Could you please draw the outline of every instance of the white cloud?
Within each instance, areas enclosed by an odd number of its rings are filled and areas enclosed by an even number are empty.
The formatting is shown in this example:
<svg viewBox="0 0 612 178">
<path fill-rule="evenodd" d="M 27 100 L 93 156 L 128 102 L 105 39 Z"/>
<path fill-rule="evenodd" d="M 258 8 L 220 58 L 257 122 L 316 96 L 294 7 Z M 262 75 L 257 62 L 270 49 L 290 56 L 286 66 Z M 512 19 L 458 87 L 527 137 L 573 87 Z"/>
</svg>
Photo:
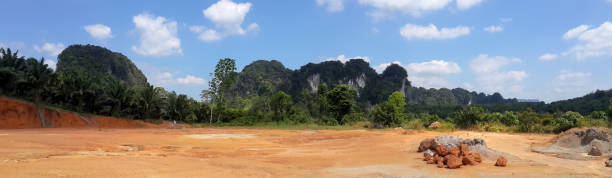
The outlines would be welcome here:
<svg viewBox="0 0 612 178">
<path fill-rule="evenodd" d="M 590 28 L 590 26 L 586 25 L 581 25 L 575 28 L 570 30 L 564 34 L 563 39 L 567 39 L 566 40 L 575 38 L 577 37 L 584 32 Z"/>
<path fill-rule="evenodd" d="M 53 69 L 54 70 L 56 69 L 56 65 L 57 65 L 56 61 L 49 59 L 45 59 L 44 64 L 47 64 L 49 68 Z"/>
<path fill-rule="evenodd" d="M 590 86 L 590 78 L 592 74 L 584 72 L 579 72 L 561 71 L 559 75 L 552 81 L 553 86 L 553 90 L 557 93 L 581 94 L 583 94 L 591 89 L 589 88 L 585 88 L 586 86 Z"/>
<path fill-rule="evenodd" d="M 373 68 L 377 73 L 381 74 L 386 68 L 392 64 L 397 64 L 401 66 L 402 66 L 401 62 L 397 61 L 394 61 L 389 63 L 384 63 L 377 65 L 379 66 L 374 66 Z"/>
<path fill-rule="evenodd" d="M 152 57 L 162 57 L 177 54 L 182 54 L 181 43 L 177 36 L 177 22 L 169 20 L 164 17 L 160 16 L 155 17 L 154 15 L 144 13 L 133 17 L 133 22 L 136 26 L 136 30 L 140 33 L 140 46 L 132 46 L 132 50 L 141 55 Z"/>
<path fill-rule="evenodd" d="M 225 37 L 233 35 L 244 35 L 250 32 L 254 32 L 259 31 L 260 27 L 257 23 L 252 23 L 248 25 L 246 30 L 242 28 L 242 25 L 246 16 L 251 8 L 252 4 L 248 2 L 244 3 L 236 3 L 230 0 L 220 0 L 209 7 L 203 10 L 203 16 L 215 24 L 215 29 L 202 26 L 194 26 L 190 27 L 191 31 L 198 34 L 199 39 L 205 42 L 211 42 L 220 40 Z"/>
<path fill-rule="evenodd" d="M 504 67 L 510 64 L 515 63 L 521 63 L 520 59 L 516 58 L 500 56 L 495 56 L 491 57 L 485 54 L 481 54 L 476 58 L 471 61 L 470 67 L 472 71 L 476 76 L 476 80 L 480 89 L 486 92 L 497 92 L 514 94 L 516 95 L 521 94 L 523 87 L 521 83 L 528 75 L 525 71 L 519 70 L 512 70 L 506 71 L 500 70 Z"/>
<path fill-rule="evenodd" d="M 37 52 L 42 53 L 43 53 L 49 57 L 51 57 L 53 58 L 60 54 L 65 48 L 65 45 L 62 43 L 44 43 L 42 46 L 34 45 L 34 48 Z"/>
<path fill-rule="evenodd" d="M 433 39 L 440 40 L 449 39 L 453 39 L 462 36 L 470 34 L 470 28 L 463 26 L 459 26 L 452 28 L 444 28 L 438 29 L 435 25 L 431 24 L 427 26 L 423 26 L 411 24 L 405 24 L 400 30 L 400 35 L 409 40 L 416 39 L 425 39 L 429 40 Z"/>
<path fill-rule="evenodd" d="M 555 60 L 558 56 L 557 54 L 547 53 L 539 57 L 539 60 L 544 61 L 548 61 Z"/>
<path fill-rule="evenodd" d="M 460 73 L 461 69 L 457 63 L 444 61 L 445 60 L 434 60 L 425 62 L 417 63 L 413 63 L 406 65 L 407 72 L 408 71 L 416 74 L 437 75 L 447 75 L 451 74 Z"/>
<path fill-rule="evenodd" d="M 343 4 L 343 0 L 316 0 L 317 5 L 320 6 L 325 6 L 327 11 L 330 12 L 338 12 L 343 10 L 344 8 Z"/>
<path fill-rule="evenodd" d="M 575 28 L 570 30 L 564 34 L 563 39 L 569 40 L 576 39 L 579 43 L 575 45 L 570 49 L 564 53 L 575 55 L 577 59 L 581 60 L 593 57 L 598 57 L 603 56 L 612 55 L 612 22 L 606 21 L 598 27 L 592 28 L 586 25 L 581 25 Z"/>
<path fill-rule="evenodd" d="M 521 61 L 520 59 L 501 56 L 496 56 L 490 57 L 486 54 L 482 54 L 477 57 L 478 58 L 473 59 L 470 65 L 471 69 L 474 73 L 490 73 L 498 71 L 498 70 L 507 65 L 511 63 L 520 63 Z"/>
<path fill-rule="evenodd" d="M 470 8 L 481 3 L 484 0 L 457 0 L 457 8 L 461 10 L 469 9 Z"/>
<path fill-rule="evenodd" d="M 328 58 L 324 60 L 327 61 L 339 61 L 343 63 L 345 63 L 349 61 L 351 59 L 363 59 L 364 61 L 369 63 L 370 61 L 369 57 L 365 56 L 361 56 L 349 57 L 348 58 L 343 54 L 340 55 L 334 58 Z"/>
<path fill-rule="evenodd" d="M 486 32 L 492 33 L 499 32 L 503 31 L 503 26 L 499 25 L 493 25 L 488 27 L 487 27 L 483 29 Z"/>
<path fill-rule="evenodd" d="M 166 88 L 189 87 L 201 87 L 206 85 L 206 81 L 204 79 L 190 74 L 184 75 L 184 77 L 177 77 L 177 75 L 181 75 L 183 73 L 179 71 L 172 71 L 168 69 L 155 66 L 148 63 L 137 63 L 138 67 L 142 69 L 143 73 L 148 77 L 150 83 L 156 86 L 161 86 Z"/>
<path fill-rule="evenodd" d="M 373 67 L 378 73 L 382 73 L 386 68 L 392 64 L 397 64 L 405 68 L 408 73 L 408 80 L 412 82 L 413 86 L 416 86 L 428 88 L 437 88 L 450 87 L 447 79 L 450 75 L 455 74 L 463 72 L 457 63 L 441 60 L 432 60 L 430 61 L 423 62 L 417 63 L 411 63 L 406 65 L 402 65 L 400 61 L 396 61 L 389 63 L 383 63 Z"/>
<path fill-rule="evenodd" d="M 205 85 L 206 83 L 204 79 L 196 77 L 192 75 L 187 75 L 186 77 L 182 78 L 178 78 L 177 80 L 179 84 L 190 85 Z"/>
<path fill-rule="evenodd" d="M 112 34 L 111 28 L 105 25 L 99 24 L 93 24 L 95 25 L 90 25 L 84 26 L 85 31 L 86 31 L 94 38 L 98 40 L 105 40 L 113 37 Z"/>
<path fill-rule="evenodd" d="M 484 28 L 483 30 L 486 32 L 493 33 L 500 32 L 504 30 L 504 25 L 512 21 L 512 18 L 500 18 L 499 23 L 498 25 L 492 25 Z"/>
<path fill-rule="evenodd" d="M 419 17 L 426 12 L 439 10 L 445 8 L 455 0 L 359 0 L 359 3 L 364 6 L 372 7 L 376 10 L 368 13 L 375 18 L 380 18 L 386 16 L 395 12 L 399 12 L 405 14 L 409 14 L 415 17 Z M 457 0 L 457 8 L 463 10 L 467 9 L 476 5 L 482 2 L 482 0 Z"/>
<path fill-rule="evenodd" d="M 206 27 L 202 26 L 191 26 L 189 30 L 193 32 L 199 34 L 198 37 L 201 40 L 205 42 L 211 42 L 216 41 L 222 39 L 222 36 L 212 29 L 207 29 Z"/>
</svg>

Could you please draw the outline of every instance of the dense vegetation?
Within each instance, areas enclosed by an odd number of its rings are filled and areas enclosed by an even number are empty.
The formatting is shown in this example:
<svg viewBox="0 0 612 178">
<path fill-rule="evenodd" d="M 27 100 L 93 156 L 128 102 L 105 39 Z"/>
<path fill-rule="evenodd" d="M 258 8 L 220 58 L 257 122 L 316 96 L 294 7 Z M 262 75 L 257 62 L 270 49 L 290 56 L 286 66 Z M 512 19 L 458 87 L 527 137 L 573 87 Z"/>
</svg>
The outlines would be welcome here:
<svg viewBox="0 0 612 178">
<path fill-rule="evenodd" d="M 209 82 L 209 87 L 201 93 L 201 101 L 148 84 L 140 71 L 124 56 L 101 47 L 89 45 L 74 45 L 61 52 L 57 71 L 50 70 L 43 60 L 22 57 L 8 49 L 0 49 L 0 80 L 3 84 L 0 88 L 0 94 L 32 101 L 38 104 L 53 106 L 85 113 L 139 119 L 161 119 L 215 125 L 234 125 L 247 126 L 273 124 L 296 125 L 322 125 L 326 126 L 345 125 L 379 128 L 389 127 L 424 128 L 434 122 L 442 122 L 442 129 L 476 129 L 489 131 L 544 132 L 559 132 L 577 126 L 612 126 L 611 114 L 612 91 L 598 91 L 580 98 L 552 103 L 521 103 L 514 99 L 504 99 L 500 93 L 489 95 L 469 91 L 460 88 L 450 89 L 429 89 L 413 87 L 407 79 L 408 74 L 400 65 L 390 65 L 380 74 L 376 73 L 365 60 L 354 59 L 344 63 L 337 61 L 328 61 L 316 64 L 310 63 L 297 70 L 286 69 L 280 62 L 260 60 L 247 65 L 241 72 L 236 72 L 235 60 L 226 58 L 219 60 Z"/>
</svg>

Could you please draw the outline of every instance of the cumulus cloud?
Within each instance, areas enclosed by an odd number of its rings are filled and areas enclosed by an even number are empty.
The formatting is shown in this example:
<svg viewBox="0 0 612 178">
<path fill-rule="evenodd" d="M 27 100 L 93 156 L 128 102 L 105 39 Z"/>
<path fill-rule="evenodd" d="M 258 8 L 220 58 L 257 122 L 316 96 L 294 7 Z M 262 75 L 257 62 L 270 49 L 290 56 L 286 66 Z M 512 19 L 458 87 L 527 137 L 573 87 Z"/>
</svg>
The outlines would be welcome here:
<svg viewBox="0 0 612 178">
<path fill-rule="evenodd" d="M 587 25 L 581 25 L 575 28 L 570 30 L 564 34 L 563 39 L 568 40 L 576 40 L 579 42 L 570 49 L 563 53 L 575 55 L 577 59 L 581 60 L 593 57 L 596 57 L 612 55 L 612 22 L 607 21 L 597 27 L 593 28 Z"/>
<path fill-rule="evenodd" d="M 539 57 L 539 60 L 544 61 L 548 61 L 555 60 L 558 56 L 557 54 L 547 53 Z"/>
<path fill-rule="evenodd" d="M 42 53 L 49 57 L 55 57 L 61 53 L 65 48 L 65 45 L 62 43 L 44 43 L 42 46 L 34 45 L 34 48 L 36 52 Z"/>
<path fill-rule="evenodd" d="M 515 58 L 500 56 L 493 56 L 491 57 L 486 54 L 481 54 L 476 58 L 472 60 L 470 65 L 471 69 L 474 73 L 490 73 L 498 71 L 498 70 L 507 65 L 513 63 L 518 63 L 522 62 L 519 58 Z"/>
<path fill-rule="evenodd" d="M 62 43 L 44 43 L 42 46 L 34 45 L 34 48 L 36 52 L 43 53 L 46 57 L 44 63 L 48 65 L 48 67 L 54 70 L 56 69 L 56 65 L 57 63 L 55 60 L 60 53 L 65 49 L 65 45 Z"/>
<path fill-rule="evenodd" d="M 50 69 L 55 70 L 56 70 L 57 62 L 53 60 L 49 59 L 45 59 L 44 64 L 47 64 Z"/>
<path fill-rule="evenodd" d="M 206 83 L 204 79 L 197 77 L 196 77 L 192 75 L 187 75 L 186 77 L 182 78 L 178 78 L 177 80 L 179 84 L 190 85 L 205 85 Z"/>
<path fill-rule="evenodd" d="M 372 7 L 376 10 L 368 13 L 375 18 L 380 18 L 392 13 L 397 12 L 405 14 L 409 14 L 415 17 L 420 17 L 424 12 L 434 11 L 442 9 L 446 7 L 454 1 L 452 0 L 359 0 L 359 4 L 365 6 Z M 461 10 L 468 9 L 482 2 L 482 0 L 457 0 L 457 8 Z"/>
<path fill-rule="evenodd" d="M 433 39 L 438 40 L 453 39 L 462 36 L 470 34 L 470 28 L 463 26 L 459 26 L 452 28 L 442 28 L 438 29 L 435 25 L 431 24 L 427 26 L 416 25 L 412 24 L 405 24 L 400 30 L 400 35 L 405 38 L 409 40 L 416 39 L 422 39 L 431 40 Z"/>
<path fill-rule="evenodd" d="M 481 3 L 484 0 L 457 0 L 457 8 L 461 10 L 469 9 L 470 8 Z"/>
<path fill-rule="evenodd" d="M 88 32 L 94 39 L 101 40 L 105 40 L 113 37 L 112 34 L 111 28 L 105 25 L 101 24 L 93 24 L 95 25 L 90 25 L 84 26 L 84 30 Z"/>
<path fill-rule="evenodd" d="M 563 39 L 569 40 L 577 37 L 581 34 L 583 33 L 591 27 L 587 25 L 581 25 L 575 28 L 571 29 L 563 35 Z"/>
<path fill-rule="evenodd" d="M 472 72 L 476 75 L 476 79 L 481 89 L 487 92 L 498 92 L 507 93 L 518 94 L 522 91 L 523 87 L 521 83 L 528 75 L 525 71 L 519 70 L 511 70 L 505 71 L 501 69 L 513 63 L 521 63 L 520 59 L 516 58 L 500 56 L 489 56 L 485 54 L 481 54 L 476 58 L 471 61 L 470 66 Z"/>
<path fill-rule="evenodd" d="M 340 55 L 334 58 L 328 58 L 324 60 L 327 61 L 339 61 L 343 63 L 345 63 L 347 62 L 351 59 L 363 59 L 364 61 L 369 63 L 370 62 L 370 58 L 366 56 L 359 56 L 351 57 L 347 57 L 343 54 Z"/>
<path fill-rule="evenodd" d="M 182 87 L 201 87 L 206 85 L 206 81 L 204 79 L 190 74 L 184 75 L 184 77 L 178 77 L 183 73 L 179 71 L 171 71 L 171 70 L 154 66 L 148 63 L 137 63 L 138 67 L 141 68 L 143 72 L 148 78 L 150 83 L 156 86 L 169 87 L 169 88 Z"/>
<path fill-rule="evenodd" d="M 553 91 L 557 93 L 578 94 L 582 94 L 589 91 L 590 89 L 584 86 L 591 86 L 590 81 L 591 73 L 583 72 L 572 72 L 564 70 L 560 72 L 558 76 L 552 81 L 553 87 Z"/>
<path fill-rule="evenodd" d="M 397 64 L 405 68 L 408 73 L 408 80 L 410 80 L 414 86 L 429 88 L 437 88 L 450 87 L 449 83 L 447 79 L 450 75 L 455 74 L 463 72 L 457 63 L 441 60 L 433 60 L 417 63 L 412 63 L 405 65 L 398 61 L 387 63 L 380 64 L 373 67 L 378 73 L 382 73 L 386 68 L 392 64 Z"/>
<path fill-rule="evenodd" d="M 497 25 L 493 25 L 483 28 L 483 29 L 485 32 L 494 33 L 500 32 L 504 30 L 504 25 L 507 23 L 511 22 L 513 20 L 510 18 L 501 18 L 499 24 Z"/>
<path fill-rule="evenodd" d="M 244 35 L 250 32 L 258 31 L 260 28 L 257 23 L 252 23 L 248 25 L 246 31 L 242 26 L 245 18 L 251 8 L 252 4 L 248 2 L 244 3 L 236 3 L 230 0 L 220 0 L 209 7 L 203 10 L 204 17 L 215 24 L 215 28 L 209 28 L 202 26 L 191 26 L 190 30 L 198 35 L 199 39 L 205 42 L 211 42 L 220 40 L 225 37 L 233 35 Z"/>
<path fill-rule="evenodd" d="M 491 25 L 493 26 L 485 27 L 483 30 L 486 32 L 492 33 L 499 32 L 503 31 L 503 26 L 499 25 Z"/>
<path fill-rule="evenodd" d="M 325 6 L 327 11 L 330 12 L 338 12 L 343 10 L 344 8 L 343 4 L 343 0 L 316 0 L 317 5 L 320 6 Z"/>
<path fill-rule="evenodd" d="M 136 30 L 140 35 L 140 46 L 132 46 L 132 50 L 141 55 L 152 57 L 162 57 L 177 54 L 182 54 L 181 43 L 180 39 L 177 36 L 177 22 L 169 20 L 161 16 L 155 16 L 151 14 L 143 13 L 133 17 L 133 22 L 136 26 Z"/>
</svg>

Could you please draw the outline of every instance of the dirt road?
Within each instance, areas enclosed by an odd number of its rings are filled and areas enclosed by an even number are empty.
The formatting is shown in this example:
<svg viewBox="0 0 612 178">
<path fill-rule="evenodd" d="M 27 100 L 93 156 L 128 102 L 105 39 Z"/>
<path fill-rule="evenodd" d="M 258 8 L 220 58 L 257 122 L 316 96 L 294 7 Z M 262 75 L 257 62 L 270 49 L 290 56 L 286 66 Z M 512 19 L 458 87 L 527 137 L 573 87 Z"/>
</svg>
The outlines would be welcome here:
<svg viewBox="0 0 612 178">
<path fill-rule="evenodd" d="M 350 130 L 346 131 L 324 130 L 275 130 L 217 128 L 219 129 L 185 129 L 181 130 L 159 129 L 104 129 L 100 131 L 96 129 L 38 129 L 0 130 L 0 177 L 539 177 L 612 177 L 612 168 L 605 168 L 602 160 L 581 161 L 562 159 L 529 151 L 530 144 L 541 144 L 547 142 L 554 135 L 490 133 L 470 132 L 463 131 L 455 132 L 406 131 L 400 130 Z M 470 138 L 484 138 L 490 148 L 517 156 L 520 160 L 510 161 L 508 167 L 493 167 L 494 160 L 485 160 L 482 164 L 454 170 L 437 168 L 422 161 L 422 153 L 415 153 L 419 143 L 423 138 L 446 134 Z"/>
</svg>

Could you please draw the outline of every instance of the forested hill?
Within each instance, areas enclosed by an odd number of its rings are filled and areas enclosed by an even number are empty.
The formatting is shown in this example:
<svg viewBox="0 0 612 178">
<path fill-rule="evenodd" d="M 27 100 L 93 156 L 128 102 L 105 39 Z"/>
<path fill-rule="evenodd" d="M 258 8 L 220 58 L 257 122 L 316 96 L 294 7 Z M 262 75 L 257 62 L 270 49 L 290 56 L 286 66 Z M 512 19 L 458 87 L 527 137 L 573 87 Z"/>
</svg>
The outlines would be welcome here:
<svg viewBox="0 0 612 178">
<path fill-rule="evenodd" d="M 114 52 L 102 47 L 91 45 L 72 45 L 65 49 L 58 55 L 57 72 L 60 73 L 70 73 L 81 74 L 85 73 L 92 77 L 104 76 L 108 75 L 116 79 L 124 82 L 131 87 L 141 87 L 148 86 L 147 80 L 143 73 L 125 56 L 120 53 Z"/>
<path fill-rule="evenodd" d="M 243 97 L 262 96 L 279 91 L 287 92 L 298 102 L 302 101 L 307 95 L 317 93 L 321 88 L 328 89 L 340 84 L 346 84 L 357 92 L 358 100 L 362 105 L 373 105 L 385 100 L 393 91 L 400 91 L 405 97 L 408 104 L 415 105 L 452 105 L 485 104 L 514 103 L 517 99 L 504 99 L 500 93 L 489 95 L 482 93 L 471 92 L 461 88 L 449 89 L 444 88 L 438 89 L 428 89 L 412 86 L 408 78 L 408 74 L 404 68 L 396 64 L 389 65 L 380 75 L 368 63 L 361 59 L 352 59 L 344 63 L 337 61 L 327 61 L 319 63 L 309 63 L 296 70 L 291 70 L 285 67 L 278 61 L 258 60 L 244 67 L 242 71 L 237 74 L 238 78 L 231 91 L 235 95 Z"/>
</svg>

